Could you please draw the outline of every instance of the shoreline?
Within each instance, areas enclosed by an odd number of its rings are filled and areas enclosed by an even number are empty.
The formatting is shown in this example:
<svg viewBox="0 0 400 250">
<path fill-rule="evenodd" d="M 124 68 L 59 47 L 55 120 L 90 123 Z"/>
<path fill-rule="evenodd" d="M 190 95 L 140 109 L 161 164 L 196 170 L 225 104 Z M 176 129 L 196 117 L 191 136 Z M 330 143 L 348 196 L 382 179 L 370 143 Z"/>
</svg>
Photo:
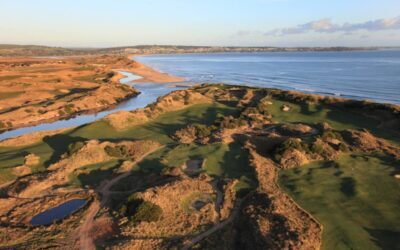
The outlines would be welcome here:
<svg viewBox="0 0 400 250">
<path fill-rule="evenodd" d="M 182 88 L 183 87 L 190 87 L 191 85 L 183 83 L 184 79 L 180 77 L 173 76 L 166 73 L 162 73 L 142 63 L 140 63 L 134 60 L 135 55 L 129 55 L 128 58 L 134 63 L 134 67 L 128 67 L 124 69 L 117 69 L 113 70 L 117 73 L 114 77 L 114 80 L 116 80 L 121 84 L 128 84 L 120 82 L 122 79 L 127 78 L 122 72 L 130 72 L 135 75 L 143 78 L 139 79 L 134 79 L 128 82 L 135 83 L 153 83 L 157 84 L 176 83 L 176 86 L 181 86 L 179 83 L 182 83 Z M 81 115 L 96 114 L 102 111 L 111 111 L 116 107 L 134 97 L 140 95 L 140 93 L 135 95 L 131 95 L 110 106 L 87 110 L 83 110 L 77 113 L 72 114 L 60 117 L 55 117 L 51 119 L 43 120 L 33 123 L 26 124 L 10 129 L 0 131 L 0 135 L 4 133 L 16 130 L 22 128 L 26 128 L 33 127 L 45 124 L 49 124 L 54 122 L 72 119 L 80 116 Z M 360 104 L 364 104 L 389 108 L 400 110 L 400 105 L 392 103 L 381 103 L 376 101 L 364 100 L 359 100 L 351 98 L 341 97 L 316 93 L 309 93 L 304 91 L 294 90 L 288 90 L 275 88 L 257 87 L 259 88 L 263 88 L 271 90 L 276 90 L 285 92 L 290 95 L 299 95 L 312 97 L 318 100 L 326 98 L 333 100 L 349 101 Z M 23 134 L 1 139 L 0 142 L 36 132 L 38 131 L 31 131 Z M 229 86 L 244 87 L 244 85 L 227 84 L 223 83 L 225 85 Z M 258 88 L 255 86 L 245 86 L 248 88 Z M 37 130 L 40 131 L 51 131 L 55 129 L 50 129 L 48 130 Z M 114 112 L 109 113 L 113 114 Z M 86 124 L 91 122 L 87 122 Z"/>
<path fill-rule="evenodd" d="M 165 83 L 184 82 L 186 79 L 182 77 L 171 75 L 167 73 L 163 73 L 145 64 L 139 62 L 134 58 L 142 55 L 129 54 L 131 55 L 127 55 L 128 59 L 132 60 L 135 66 L 131 68 L 127 71 L 134 73 L 133 74 L 143 77 L 140 79 L 135 80 L 132 82 L 139 83 Z"/>
<path fill-rule="evenodd" d="M 258 87 L 273 88 L 291 91 L 298 91 L 303 93 L 342 98 L 354 100 L 400 105 L 400 101 L 396 97 L 396 92 L 390 92 L 385 89 L 393 88 L 395 82 L 393 73 L 384 79 L 384 85 L 380 88 L 376 87 L 356 89 L 354 87 L 360 87 L 360 83 L 371 84 L 369 74 L 365 74 L 358 71 L 356 80 L 346 78 L 340 79 L 335 79 L 335 72 L 339 72 L 345 70 L 339 65 L 335 65 L 330 68 L 325 67 L 320 70 L 331 70 L 325 75 L 319 75 L 319 71 L 310 71 L 307 77 L 306 71 L 299 72 L 291 71 L 287 66 L 281 70 L 274 68 L 264 73 L 259 73 L 256 77 L 254 72 L 249 73 L 245 71 L 238 70 L 235 76 L 231 76 L 228 71 L 235 72 L 236 65 L 228 66 L 222 70 L 215 70 L 209 65 L 197 67 L 197 60 L 202 58 L 197 56 L 211 54 L 210 60 L 214 59 L 213 55 L 221 55 L 224 60 L 224 55 L 231 54 L 234 58 L 235 54 L 243 54 L 243 52 L 218 52 L 214 53 L 170 53 L 139 54 L 135 57 L 142 58 L 147 67 L 151 68 L 152 64 L 168 74 L 172 74 L 176 73 L 186 77 L 188 82 L 205 83 L 222 83 Z M 180 56 L 184 56 L 187 54 L 193 55 L 195 57 L 182 57 L 182 59 L 190 61 L 191 65 L 196 65 L 196 70 L 180 62 Z M 371 52 L 371 50 L 360 51 L 358 50 L 340 51 L 344 53 L 359 52 Z M 249 52 L 248 54 L 271 54 L 277 52 Z M 302 51 L 298 53 L 312 53 L 316 51 Z M 334 53 L 338 51 L 326 51 L 326 53 Z M 288 55 L 293 52 L 282 52 Z M 386 49 L 373 50 L 376 51 L 381 51 Z M 250 64 L 245 67 L 253 67 Z M 231 58 L 227 56 L 227 61 Z M 175 64 L 176 57 L 178 62 Z M 349 72 L 346 71 L 346 77 Z M 308 57 L 305 60 L 307 63 Z M 238 61 L 242 60 L 239 57 Z M 318 74 L 311 74 L 316 72 Z M 209 59 L 209 57 L 204 58 Z"/>
</svg>

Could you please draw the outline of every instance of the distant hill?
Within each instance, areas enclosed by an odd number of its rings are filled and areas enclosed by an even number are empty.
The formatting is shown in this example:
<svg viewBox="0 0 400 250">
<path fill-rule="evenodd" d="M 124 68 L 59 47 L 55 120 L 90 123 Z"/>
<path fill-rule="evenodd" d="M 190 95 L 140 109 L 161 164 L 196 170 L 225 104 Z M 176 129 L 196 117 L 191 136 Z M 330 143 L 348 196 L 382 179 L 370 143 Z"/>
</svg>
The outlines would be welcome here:
<svg viewBox="0 0 400 250">
<path fill-rule="evenodd" d="M 0 56 L 58 56 L 73 55 L 85 53 L 83 51 L 64 48 L 58 47 L 38 46 L 36 45 L 16 45 L 4 44 L 0 44 Z"/>
<path fill-rule="evenodd" d="M 365 50 L 372 50 L 378 48 L 370 47 L 294 47 L 296 48 L 288 47 L 229 47 L 207 46 L 186 46 L 164 45 L 142 45 L 105 48 L 70 48 L 30 45 L 20 45 L 0 44 L 0 56 L 65 56 L 91 54 L 161 54 L 184 53 L 212 53 L 235 52 L 287 52 L 310 51 L 342 51 Z"/>
</svg>

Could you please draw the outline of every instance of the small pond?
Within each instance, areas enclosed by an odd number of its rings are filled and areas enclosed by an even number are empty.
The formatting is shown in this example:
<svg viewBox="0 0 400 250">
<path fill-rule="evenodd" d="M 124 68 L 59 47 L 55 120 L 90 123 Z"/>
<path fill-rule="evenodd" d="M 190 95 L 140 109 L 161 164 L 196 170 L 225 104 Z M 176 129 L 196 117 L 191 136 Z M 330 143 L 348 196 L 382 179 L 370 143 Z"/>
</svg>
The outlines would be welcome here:
<svg viewBox="0 0 400 250">
<path fill-rule="evenodd" d="M 38 214 L 31 219 L 30 224 L 34 226 L 48 225 L 53 223 L 53 222 L 61 220 L 65 218 L 71 214 L 75 212 L 81 208 L 87 203 L 87 199 L 73 199 L 61 204 L 58 206 L 47 210 L 43 212 Z"/>
</svg>

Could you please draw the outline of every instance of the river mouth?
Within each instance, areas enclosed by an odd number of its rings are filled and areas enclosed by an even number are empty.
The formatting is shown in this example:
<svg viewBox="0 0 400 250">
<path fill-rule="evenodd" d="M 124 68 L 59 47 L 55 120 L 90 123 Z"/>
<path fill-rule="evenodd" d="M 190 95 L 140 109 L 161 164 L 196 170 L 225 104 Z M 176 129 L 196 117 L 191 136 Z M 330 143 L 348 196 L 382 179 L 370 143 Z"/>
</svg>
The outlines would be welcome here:
<svg viewBox="0 0 400 250">
<path fill-rule="evenodd" d="M 55 207 L 49 209 L 43 212 L 36 215 L 31 219 L 29 223 L 33 226 L 42 226 L 49 225 L 55 222 L 60 221 L 79 210 L 87 204 L 87 200 L 85 199 L 73 199 L 68 201 L 67 201 Z"/>
</svg>

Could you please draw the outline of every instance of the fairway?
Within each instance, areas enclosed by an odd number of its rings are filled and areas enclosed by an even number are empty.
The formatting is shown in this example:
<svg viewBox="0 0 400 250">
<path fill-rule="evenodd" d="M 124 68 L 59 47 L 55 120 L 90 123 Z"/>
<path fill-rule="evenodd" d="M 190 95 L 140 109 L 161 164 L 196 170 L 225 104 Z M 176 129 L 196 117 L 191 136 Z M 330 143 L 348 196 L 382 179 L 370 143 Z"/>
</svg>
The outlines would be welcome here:
<svg viewBox="0 0 400 250">
<path fill-rule="evenodd" d="M 106 121 L 102 120 L 75 128 L 61 134 L 47 137 L 42 141 L 35 144 L 19 147 L 0 147 L 0 185 L 13 180 L 17 177 L 11 172 L 12 168 L 23 164 L 25 155 L 32 153 L 38 155 L 41 159 L 40 164 L 34 167 L 33 172 L 39 172 L 44 170 L 51 164 L 56 162 L 67 150 L 69 144 L 78 141 L 83 141 L 88 139 L 113 140 L 153 140 L 158 141 L 163 144 L 175 143 L 170 137 L 175 131 L 182 128 L 191 123 L 196 123 L 210 125 L 216 118 L 218 114 L 227 115 L 235 114 L 238 111 L 234 108 L 220 103 L 213 103 L 211 104 L 202 104 L 194 105 L 188 108 L 173 112 L 169 112 L 161 115 L 155 119 L 142 125 L 134 126 L 126 130 L 118 131 L 111 126 Z"/>
<path fill-rule="evenodd" d="M 144 124 L 130 127 L 129 129 L 119 131 L 115 129 L 105 121 L 101 120 L 87 125 L 81 126 L 69 134 L 76 137 L 83 137 L 89 139 L 126 139 L 155 140 L 161 143 L 171 143 L 172 141 L 170 137 L 175 131 L 182 128 L 191 123 L 198 123 L 208 125 L 212 124 L 216 118 L 218 114 L 227 115 L 235 114 L 238 111 L 234 108 L 220 103 L 214 103 L 210 104 L 199 104 L 177 111 L 170 112 L 160 115 L 155 119 Z"/>
<path fill-rule="evenodd" d="M 322 249 L 400 249 L 400 243 L 400 191 L 400 182 L 393 175 L 396 165 L 390 158 L 380 155 L 364 155 L 343 156 L 339 161 L 326 161 L 313 163 L 299 168 L 281 171 L 279 181 L 281 186 L 306 210 L 324 225 Z"/>
</svg>

